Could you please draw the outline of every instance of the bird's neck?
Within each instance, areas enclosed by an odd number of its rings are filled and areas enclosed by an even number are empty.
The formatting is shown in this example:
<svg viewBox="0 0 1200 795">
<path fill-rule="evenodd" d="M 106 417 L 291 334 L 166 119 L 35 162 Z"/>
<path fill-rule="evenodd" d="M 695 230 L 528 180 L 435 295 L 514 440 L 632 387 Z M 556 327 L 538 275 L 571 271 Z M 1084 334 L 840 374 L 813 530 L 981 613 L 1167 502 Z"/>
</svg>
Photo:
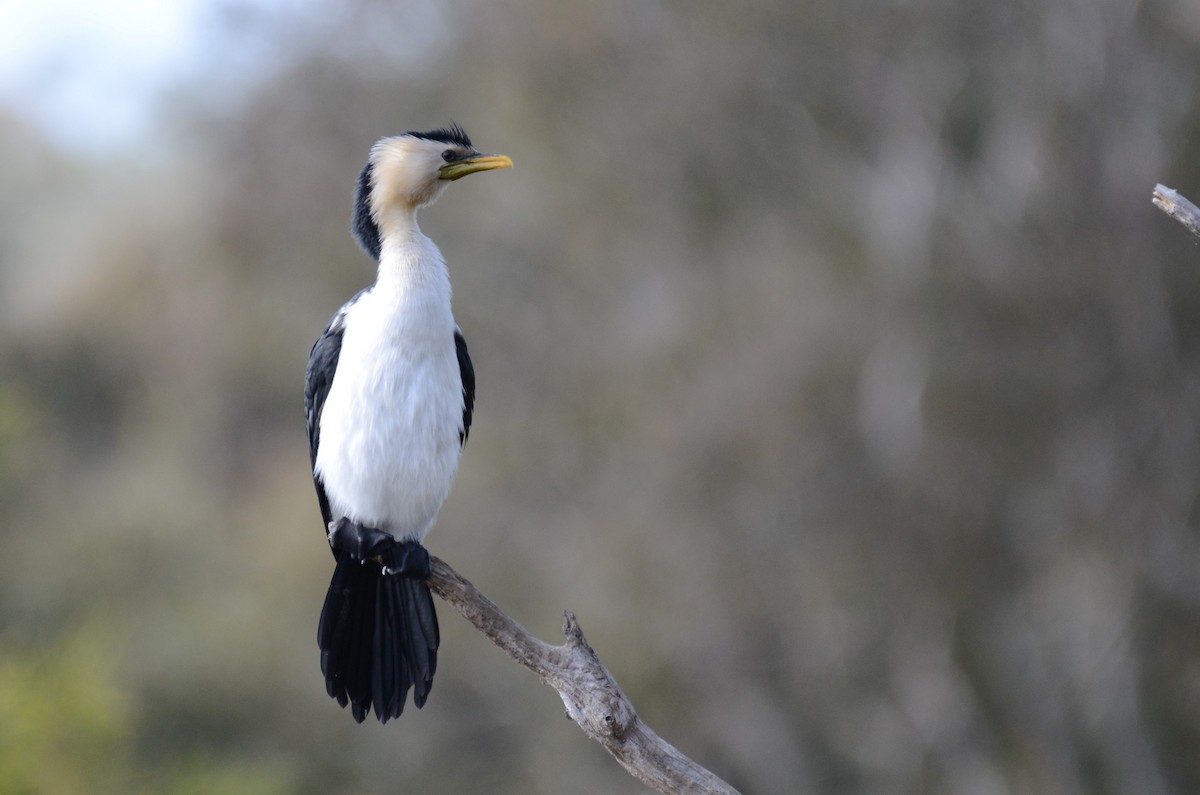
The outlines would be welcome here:
<svg viewBox="0 0 1200 795">
<path fill-rule="evenodd" d="M 422 233 L 417 223 L 415 210 L 399 210 L 380 220 L 381 248 L 376 285 L 376 289 L 399 294 L 406 294 L 416 290 L 432 288 L 435 293 L 444 295 L 448 303 L 450 294 L 449 275 L 443 258 L 435 243 Z"/>
<path fill-rule="evenodd" d="M 424 237 L 421 232 L 417 220 L 417 207 L 395 204 L 383 210 L 377 221 L 381 240 L 385 245 L 389 242 L 398 243 L 411 239 L 420 239 Z"/>
</svg>

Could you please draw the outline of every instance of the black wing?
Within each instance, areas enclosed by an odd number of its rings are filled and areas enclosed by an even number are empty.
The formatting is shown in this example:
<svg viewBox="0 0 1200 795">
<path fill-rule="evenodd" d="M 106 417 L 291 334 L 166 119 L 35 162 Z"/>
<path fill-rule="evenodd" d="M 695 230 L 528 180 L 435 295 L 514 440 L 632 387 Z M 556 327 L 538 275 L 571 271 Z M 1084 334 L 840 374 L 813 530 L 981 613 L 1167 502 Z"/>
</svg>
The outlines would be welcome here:
<svg viewBox="0 0 1200 795">
<path fill-rule="evenodd" d="M 333 518 L 323 484 L 315 472 L 320 433 L 320 423 L 324 404 L 336 372 L 341 349 L 347 310 L 362 296 L 361 292 L 335 313 L 327 328 L 311 349 L 306 372 L 304 399 L 311 460 L 314 471 L 314 483 L 326 529 Z"/>
<path fill-rule="evenodd" d="M 454 336 L 456 351 L 461 377 L 464 404 L 462 428 L 460 432 L 460 443 L 464 443 L 468 436 L 472 421 L 475 392 L 475 374 L 464 337 L 460 329 L 456 327 Z"/>
</svg>

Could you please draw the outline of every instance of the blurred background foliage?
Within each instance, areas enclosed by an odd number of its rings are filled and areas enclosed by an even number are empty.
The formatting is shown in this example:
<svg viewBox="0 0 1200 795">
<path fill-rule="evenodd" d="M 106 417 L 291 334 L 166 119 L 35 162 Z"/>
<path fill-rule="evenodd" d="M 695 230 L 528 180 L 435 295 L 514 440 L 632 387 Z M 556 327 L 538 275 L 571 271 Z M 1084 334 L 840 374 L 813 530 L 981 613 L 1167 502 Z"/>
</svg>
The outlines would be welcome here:
<svg viewBox="0 0 1200 795">
<path fill-rule="evenodd" d="M 311 488 L 300 395 L 307 350 L 339 304 L 373 277 L 347 233 L 352 183 L 376 137 L 460 121 L 483 149 L 513 155 L 517 169 L 458 183 L 421 221 L 446 254 L 479 379 L 476 419 L 458 482 L 428 545 L 535 632 L 553 641 L 569 607 L 648 723 L 746 793 L 1184 793 L 1200 790 L 1200 248 L 1148 201 L 1156 181 L 1200 197 L 1200 12 L 1194 0 L 608 2 L 319 1 L 211 6 L 205 64 L 158 95 L 151 133 L 124 146 L 74 149 L 55 142 L 17 103 L 0 109 L 0 538 L 0 792 L 643 792 L 563 715 L 558 698 L 443 608 L 443 657 L 431 703 L 390 725 L 357 724 L 323 694 L 314 631 L 331 566 Z"/>
</svg>

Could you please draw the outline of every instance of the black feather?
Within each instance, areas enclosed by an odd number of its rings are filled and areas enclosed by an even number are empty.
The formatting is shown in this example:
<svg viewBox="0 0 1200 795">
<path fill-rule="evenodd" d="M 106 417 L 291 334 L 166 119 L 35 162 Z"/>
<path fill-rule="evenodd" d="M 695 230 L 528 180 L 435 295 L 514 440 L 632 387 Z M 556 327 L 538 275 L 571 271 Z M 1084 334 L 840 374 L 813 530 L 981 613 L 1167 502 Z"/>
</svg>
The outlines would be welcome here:
<svg viewBox="0 0 1200 795">
<path fill-rule="evenodd" d="M 371 210 L 371 194 L 374 166 L 369 160 L 360 172 L 356 185 L 351 228 L 352 235 L 364 251 L 376 261 L 381 257 L 381 239 L 379 227 Z"/>
<path fill-rule="evenodd" d="M 382 565 L 374 560 L 356 561 L 340 550 L 318 627 L 318 641 L 328 694 L 342 706 L 350 705 L 355 720 L 361 722 L 372 710 L 382 723 L 401 715 L 411 687 L 414 705 L 422 708 L 431 690 L 440 638 L 432 596 L 426 581 L 402 574 L 384 574 Z M 428 555 L 412 554 L 413 548 L 425 552 L 416 542 L 408 542 L 397 547 L 420 562 Z M 390 565 L 399 561 L 390 549 L 380 556 Z"/>
<path fill-rule="evenodd" d="M 327 692 L 343 707 L 350 703 L 356 720 L 361 722 L 369 710 L 371 699 L 371 646 L 375 623 L 375 584 L 382 570 L 377 564 L 361 564 L 343 555 L 337 563 L 318 627 L 318 643 L 321 650 L 322 670 L 326 680 Z"/>
<path fill-rule="evenodd" d="M 325 330 L 312 347 L 307 366 L 305 382 L 304 399 L 311 464 L 315 468 L 320 438 L 320 424 L 324 404 L 334 379 L 339 359 L 344 331 L 346 313 L 352 305 L 368 292 L 369 288 L 358 293 L 334 314 Z M 326 532 L 332 519 L 329 503 L 322 483 L 314 471 L 314 482 Z"/>
<path fill-rule="evenodd" d="M 457 357 L 462 385 L 462 392 L 464 405 L 462 428 L 460 432 L 460 444 L 464 443 L 468 436 L 472 421 L 476 385 L 475 374 L 464 337 L 460 330 L 456 328 L 454 336 Z"/>
<path fill-rule="evenodd" d="M 435 129 L 427 132 L 409 131 L 403 134 L 421 139 L 446 143 L 472 149 L 473 145 L 469 137 L 462 127 L 455 123 L 451 123 L 448 127 Z"/>
<path fill-rule="evenodd" d="M 382 582 L 376 590 L 376 618 L 373 642 L 372 687 L 375 716 L 384 724 L 391 716 L 395 705 L 396 687 L 398 683 L 397 659 L 395 653 L 395 635 L 389 630 L 394 621 L 394 612 L 392 608 L 390 594 L 392 589 L 383 587 Z"/>
<path fill-rule="evenodd" d="M 413 681 L 413 703 L 419 708 L 423 706 L 431 689 L 433 676 L 436 666 L 436 644 L 431 648 L 423 629 L 422 614 L 425 610 L 424 599 L 431 599 L 428 588 L 424 582 L 409 579 L 403 582 L 401 592 L 405 621 L 408 631 L 405 636 L 408 656 L 412 664 L 411 672 Z"/>
</svg>

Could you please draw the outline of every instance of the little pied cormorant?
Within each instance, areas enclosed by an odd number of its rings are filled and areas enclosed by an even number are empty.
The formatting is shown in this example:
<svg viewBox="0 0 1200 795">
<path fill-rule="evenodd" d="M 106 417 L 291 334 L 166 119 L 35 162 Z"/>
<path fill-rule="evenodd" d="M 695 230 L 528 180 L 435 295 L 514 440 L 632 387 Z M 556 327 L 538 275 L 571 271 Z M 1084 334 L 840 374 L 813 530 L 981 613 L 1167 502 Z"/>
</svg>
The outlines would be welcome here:
<svg viewBox="0 0 1200 795">
<path fill-rule="evenodd" d="M 436 667 L 439 630 L 429 587 L 430 557 L 420 542 L 429 531 L 453 481 L 472 420 L 475 377 L 464 339 L 452 313 L 450 276 L 440 251 L 416 224 L 417 210 L 432 203 L 449 182 L 479 171 L 512 167 L 509 157 L 479 153 L 459 126 L 425 132 L 410 132 L 380 140 L 373 146 L 357 182 L 352 231 L 359 244 L 378 264 L 377 280 L 340 308 L 311 350 L 306 375 L 305 402 L 314 484 L 336 564 L 319 622 L 318 639 L 328 694 L 362 723 L 372 708 L 381 723 L 402 713 L 410 686 L 418 709 L 426 702 Z"/>
</svg>

